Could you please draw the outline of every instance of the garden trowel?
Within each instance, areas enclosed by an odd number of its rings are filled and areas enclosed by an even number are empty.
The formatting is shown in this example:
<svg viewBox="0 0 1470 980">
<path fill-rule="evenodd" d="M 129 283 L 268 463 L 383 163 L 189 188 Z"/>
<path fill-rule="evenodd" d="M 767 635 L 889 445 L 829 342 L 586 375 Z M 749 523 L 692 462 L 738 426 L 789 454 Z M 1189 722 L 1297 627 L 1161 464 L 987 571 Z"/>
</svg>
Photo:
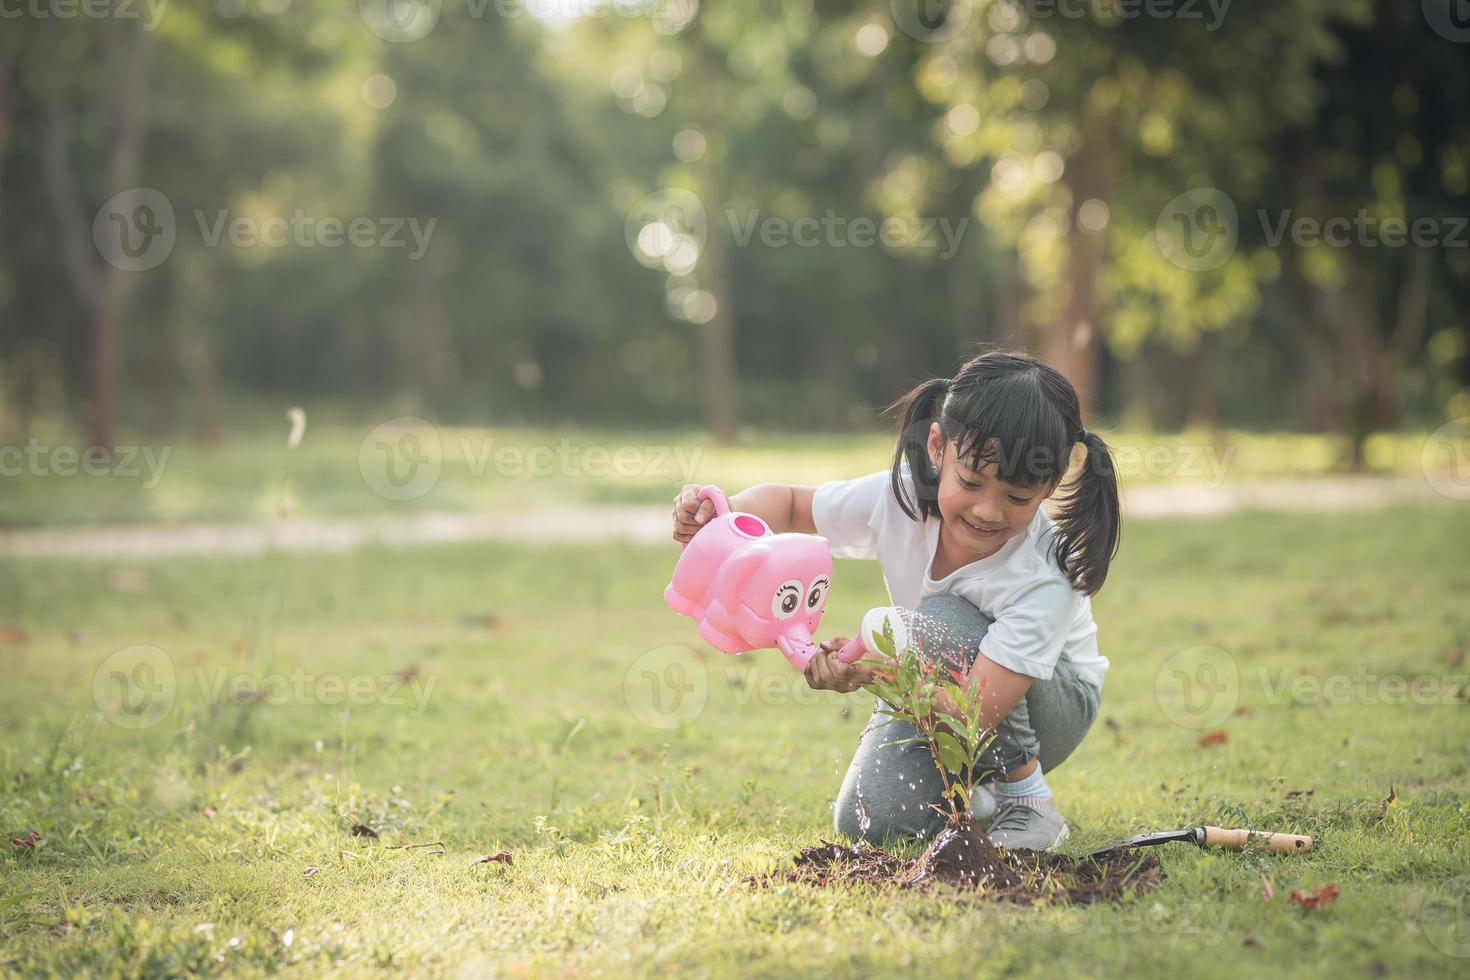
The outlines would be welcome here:
<svg viewBox="0 0 1470 980">
<path fill-rule="evenodd" d="M 1203 848 L 1222 848 L 1239 851 L 1257 847 L 1273 853 L 1305 853 L 1313 848 L 1313 839 L 1309 836 L 1240 829 L 1225 829 L 1209 826 L 1203 826 L 1173 831 L 1141 834 L 1091 852 L 1088 857 L 1098 857 L 1128 847 L 1150 846 L 1170 842 L 1188 842 Z"/>
</svg>

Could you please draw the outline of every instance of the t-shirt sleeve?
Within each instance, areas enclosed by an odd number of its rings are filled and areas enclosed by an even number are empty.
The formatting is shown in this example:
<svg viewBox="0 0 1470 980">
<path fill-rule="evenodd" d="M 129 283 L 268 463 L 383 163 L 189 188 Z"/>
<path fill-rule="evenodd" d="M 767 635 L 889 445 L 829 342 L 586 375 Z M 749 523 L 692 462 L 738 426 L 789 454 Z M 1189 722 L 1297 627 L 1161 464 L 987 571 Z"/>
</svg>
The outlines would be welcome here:
<svg viewBox="0 0 1470 980">
<path fill-rule="evenodd" d="M 879 532 L 882 526 L 884 494 L 891 494 L 889 471 L 881 471 L 862 477 L 845 481 L 830 481 L 819 486 L 813 495 L 812 512 L 817 533 L 828 539 L 836 556 L 849 558 L 876 559 Z"/>
<path fill-rule="evenodd" d="M 980 643 L 980 652 L 994 662 L 1015 672 L 1041 680 L 1049 679 L 1053 674 L 1083 596 L 1062 579 L 1048 579 L 1022 590 L 1004 606 Z"/>
</svg>

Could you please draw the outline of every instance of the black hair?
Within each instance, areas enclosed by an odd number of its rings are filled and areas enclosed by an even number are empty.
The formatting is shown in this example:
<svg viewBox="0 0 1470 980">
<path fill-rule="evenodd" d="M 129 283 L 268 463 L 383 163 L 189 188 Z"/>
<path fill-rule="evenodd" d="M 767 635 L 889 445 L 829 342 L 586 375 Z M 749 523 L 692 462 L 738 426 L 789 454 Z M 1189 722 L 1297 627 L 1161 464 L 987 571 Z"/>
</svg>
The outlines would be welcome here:
<svg viewBox="0 0 1470 980">
<path fill-rule="evenodd" d="M 898 439 L 891 470 L 891 487 L 904 513 L 917 522 L 938 515 L 938 469 L 932 464 L 926 447 L 932 422 L 939 422 L 944 439 L 955 444 L 958 454 L 974 471 L 991 462 L 999 478 L 1016 486 L 1035 487 L 1061 482 L 1069 470 L 1073 448 L 1080 443 L 1086 450 L 1085 463 L 1068 485 L 1055 519 L 1057 530 L 1052 555 L 1075 588 L 1091 596 L 1101 589 L 1120 541 L 1119 504 L 1114 466 L 1104 439 L 1083 427 L 1077 392 L 1063 374 L 1026 354 L 990 350 L 968 360 L 952 379 L 936 378 L 919 384 L 889 407 L 898 414 Z M 918 500 L 911 500 L 900 471 L 906 462 Z"/>
</svg>

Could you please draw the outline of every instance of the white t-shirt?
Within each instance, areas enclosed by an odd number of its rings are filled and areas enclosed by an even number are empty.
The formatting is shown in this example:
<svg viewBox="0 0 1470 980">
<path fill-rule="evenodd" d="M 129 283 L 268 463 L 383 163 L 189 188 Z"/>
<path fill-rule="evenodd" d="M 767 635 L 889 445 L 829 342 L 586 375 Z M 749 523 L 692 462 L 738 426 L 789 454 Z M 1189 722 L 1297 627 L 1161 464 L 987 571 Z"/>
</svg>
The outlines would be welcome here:
<svg viewBox="0 0 1470 980">
<path fill-rule="evenodd" d="M 815 491 L 812 510 L 816 531 L 830 541 L 835 556 L 878 560 L 893 605 L 915 610 L 926 597 L 949 592 L 964 598 L 994 621 L 981 642 L 980 651 L 997 664 L 1035 679 L 1050 679 L 1059 660 L 1071 662 L 1082 676 L 1100 685 L 1110 662 L 1099 654 L 1089 597 L 1074 588 L 1051 555 L 1056 525 L 1040 508 L 1024 533 L 1007 540 L 995 554 L 966 565 L 937 582 L 930 575 L 941 523 L 937 517 L 918 522 L 905 515 L 892 491 L 888 470 L 851 480 L 826 482 Z M 906 466 L 902 474 L 911 495 L 914 489 Z"/>
</svg>

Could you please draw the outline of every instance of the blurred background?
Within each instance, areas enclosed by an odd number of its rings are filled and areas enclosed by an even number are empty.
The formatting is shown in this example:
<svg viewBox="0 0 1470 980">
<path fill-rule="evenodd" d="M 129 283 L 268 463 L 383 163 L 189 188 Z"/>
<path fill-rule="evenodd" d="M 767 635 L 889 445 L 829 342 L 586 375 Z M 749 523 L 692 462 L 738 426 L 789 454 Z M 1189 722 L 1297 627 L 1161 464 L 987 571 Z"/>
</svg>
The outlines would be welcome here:
<svg viewBox="0 0 1470 980">
<path fill-rule="evenodd" d="M 208 453 L 257 439 L 284 446 L 287 406 L 301 406 L 317 426 L 343 426 L 341 450 L 356 455 L 364 431 L 395 415 L 443 426 L 507 431 L 681 431 L 709 446 L 778 445 L 777 434 L 829 432 L 855 473 L 883 463 L 878 411 L 917 379 L 947 372 L 977 343 L 1028 349 L 1061 368 L 1083 393 L 1093 424 L 1120 433 L 1201 433 L 1198 445 L 1235 445 L 1247 433 L 1301 435 L 1255 454 L 1260 471 L 1419 466 L 1425 433 L 1470 414 L 1470 10 L 1462 0 L 6 0 L 0 5 L 0 446 L 176 448 L 175 466 L 215 458 L 213 488 L 102 504 L 99 489 L 70 489 L 80 516 L 151 517 L 235 513 L 217 500 L 239 481 L 258 486 L 259 457 L 236 472 Z M 10 505 L 5 521 L 45 522 L 54 480 Z"/>
</svg>

